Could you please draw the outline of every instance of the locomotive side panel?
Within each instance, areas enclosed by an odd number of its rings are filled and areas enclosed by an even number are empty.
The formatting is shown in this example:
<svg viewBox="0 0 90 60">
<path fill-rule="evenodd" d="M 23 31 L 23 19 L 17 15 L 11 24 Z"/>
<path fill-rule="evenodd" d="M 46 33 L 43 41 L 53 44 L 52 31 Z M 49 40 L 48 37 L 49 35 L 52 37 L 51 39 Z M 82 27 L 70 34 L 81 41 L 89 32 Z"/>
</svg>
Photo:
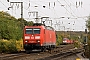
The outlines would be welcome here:
<svg viewBox="0 0 90 60">
<path fill-rule="evenodd" d="M 55 45 L 56 41 L 56 38 L 55 31 L 49 30 L 45 30 L 45 40 L 44 38 L 45 43 L 44 41 L 45 45 Z"/>
<path fill-rule="evenodd" d="M 52 35 L 53 45 L 56 45 L 56 35 L 55 31 L 51 33 L 53 34 Z"/>
<path fill-rule="evenodd" d="M 45 29 L 45 37 L 44 41 L 46 42 L 44 42 L 46 46 L 51 44 L 50 41 L 51 43 L 50 35 L 50 31 Z"/>
</svg>

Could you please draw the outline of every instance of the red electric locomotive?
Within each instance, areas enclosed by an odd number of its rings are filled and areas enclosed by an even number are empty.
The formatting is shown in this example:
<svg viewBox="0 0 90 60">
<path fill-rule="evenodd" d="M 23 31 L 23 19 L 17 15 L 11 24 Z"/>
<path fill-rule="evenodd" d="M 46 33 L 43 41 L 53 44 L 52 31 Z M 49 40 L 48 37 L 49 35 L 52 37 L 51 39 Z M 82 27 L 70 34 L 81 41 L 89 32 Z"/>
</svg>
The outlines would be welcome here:
<svg viewBox="0 0 90 60">
<path fill-rule="evenodd" d="M 74 43 L 73 40 L 69 40 L 68 38 L 64 38 L 63 40 L 63 44 L 73 44 Z"/>
<path fill-rule="evenodd" d="M 49 27 L 42 25 L 38 25 L 40 26 L 25 26 L 24 31 L 24 39 L 23 40 L 24 48 L 26 51 L 30 51 L 36 49 L 41 49 L 43 51 L 47 49 L 54 48 L 56 44 L 56 37 L 55 30 L 52 28 L 48 26 Z"/>
</svg>

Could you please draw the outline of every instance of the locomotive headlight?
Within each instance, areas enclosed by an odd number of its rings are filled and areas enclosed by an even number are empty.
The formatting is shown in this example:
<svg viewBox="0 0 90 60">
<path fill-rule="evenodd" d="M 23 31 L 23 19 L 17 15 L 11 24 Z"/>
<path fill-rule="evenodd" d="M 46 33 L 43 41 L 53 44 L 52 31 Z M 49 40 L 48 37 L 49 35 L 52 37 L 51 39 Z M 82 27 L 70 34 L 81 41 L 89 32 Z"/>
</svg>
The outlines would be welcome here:
<svg viewBox="0 0 90 60">
<path fill-rule="evenodd" d="M 30 39 L 30 36 L 25 36 L 25 39 Z"/>
<path fill-rule="evenodd" d="M 68 41 L 64 41 L 62 42 L 66 42 Z"/>
<path fill-rule="evenodd" d="M 63 40 L 63 42 L 64 42 L 64 41 Z"/>
<path fill-rule="evenodd" d="M 38 44 L 40 41 L 41 40 L 37 40 Z"/>
<path fill-rule="evenodd" d="M 29 41 L 24 41 L 27 42 Z"/>
<path fill-rule="evenodd" d="M 36 42 L 41 42 L 39 40 Z"/>
</svg>

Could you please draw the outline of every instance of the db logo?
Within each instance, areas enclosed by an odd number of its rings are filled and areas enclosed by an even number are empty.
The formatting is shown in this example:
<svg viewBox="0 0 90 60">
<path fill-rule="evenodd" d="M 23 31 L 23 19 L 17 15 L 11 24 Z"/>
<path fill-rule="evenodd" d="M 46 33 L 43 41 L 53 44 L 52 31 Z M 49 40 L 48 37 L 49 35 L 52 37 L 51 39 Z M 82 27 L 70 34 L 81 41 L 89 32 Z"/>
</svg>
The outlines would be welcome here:
<svg viewBox="0 0 90 60">
<path fill-rule="evenodd" d="M 31 39 L 34 39 L 34 37 L 31 37 Z"/>
</svg>

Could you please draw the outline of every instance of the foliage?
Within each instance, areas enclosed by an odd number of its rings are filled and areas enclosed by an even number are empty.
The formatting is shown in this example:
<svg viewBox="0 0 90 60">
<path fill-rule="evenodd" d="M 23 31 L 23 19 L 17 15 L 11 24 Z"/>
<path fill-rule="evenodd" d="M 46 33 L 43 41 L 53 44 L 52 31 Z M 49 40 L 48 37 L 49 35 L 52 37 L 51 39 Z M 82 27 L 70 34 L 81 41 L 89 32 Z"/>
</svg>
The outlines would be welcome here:
<svg viewBox="0 0 90 60">
<path fill-rule="evenodd" d="M 16 47 L 17 51 L 19 51 L 23 50 L 23 40 L 22 39 L 17 41 L 16 42 Z"/>
<path fill-rule="evenodd" d="M 87 47 L 86 50 L 86 54 L 88 54 L 87 57 L 90 57 L 90 19 L 90 15 L 87 21 L 86 20 L 86 25 L 89 31 L 88 34 L 88 48 Z M 89 52 L 87 52 L 87 49 L 89 50 Z"/>
<path fill-rule="evenodd" d="M 19 18 L 18 20 L 21 27 L 22 27 L 22 23 L 23 25 L 24 26 L 32 26 L 33 24 L 33 22 L 31 21 L 27 22 L 26 20 Z"/>
<path fill-rule="evenodd" d="M 1 13 L 0 11 L 0 39 L 9 39 L 7 40 L 14 39 L 20 39 L 22 36 L 21 28 L 22 27 L 18 26 L 17 19 L 11 16 L 7 13 L 2 11 Z M 6 14 L 6 15 L 5 16 L 5 14 Z"/>
<path fill-rule="evenodd" d="M 8 53 L 15 52 L 19 51 L 23 49 L 23 40 L 15 41 L 17 40 L 8 40 L 10 41 L 6 40 L 0 40 L 0 53 Z"/>
<path fill-rule="evenodd" d="M 15 45 L 15 40 L 9 40 L 11 41 L 4 40 L 0 40 L 0 51 L 1 53 L 8 52 L 6 53 L 13 52 L 17 51 Z"/>
<path fill-rule="evenodd" d="M 80 48 L 80 41 L 79 43 L 76 39 L 74 42 L 74 46 L 77 48 Z"/>
<path fill-rule="evenodd" d="M 32 26 L 33 24 L 32 20 L 31 22 L 30 20 L 28 23 L 27 21 L 27 26 Z"/>
<path fill-rule="evenodd" d="M 86 20 L 86 25 L 90 32 L 90 15 L 87 21 Z"/>
<path fill-rule="evenodd" d="M 9 13 L 1 11 L 0 12 L 0 52 L 15 52 L 20 50 L 23 49 L 23 40 L 19 40 L 22 38 L 23 34 L 23 29 L 22 28 L 27 25 L 29 26 L 33 25 L 33 24 L 32 20 L 31 22 L 27 22 L 26 20 L 22 19 L 21 18 L 17 19 L 9 14 Z"/>
<path fill-rule="evenodd" d="M 62 43 L 62 36 L 59 34 L 57 34 L 57 39 L 56 44 L 59 45 Z"/>
<path fill-rule="evenodd" d="M 26 25 L 31 26 L 29 25 L 33 25 L 33 22 L 28 22 L 25 20 L 20 18 L 18 19 L 15 18 L 6 12 L 1 11 L 0 14 L 0 39 L 7 39 L 8 40 L 13 39 L 18 40 L 22 38 L 23 34 L 23 29 L 22 28 Z M 22 23 L 22 21 L 23 21 L 23 22 Z"/>
</svg>

